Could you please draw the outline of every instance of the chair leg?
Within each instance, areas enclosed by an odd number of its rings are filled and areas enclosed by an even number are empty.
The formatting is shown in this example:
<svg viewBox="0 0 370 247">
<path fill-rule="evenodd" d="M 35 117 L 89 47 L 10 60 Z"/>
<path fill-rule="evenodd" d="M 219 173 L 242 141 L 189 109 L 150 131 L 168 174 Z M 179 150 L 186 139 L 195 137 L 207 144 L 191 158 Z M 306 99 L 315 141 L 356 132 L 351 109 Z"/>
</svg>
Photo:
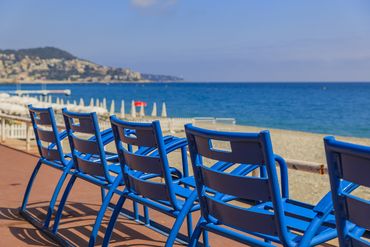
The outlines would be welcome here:
<svg viewBox="0 0 370 247">
<path fill-rule="evenodd" d="M 144 222 L 146 226 L 149 226 L 150 224 L 150 219 L 148 207 L 144 206 L 143 205 L 144 217 L 144 221 L 146 222 Z M 133 203 L 135 203 L 134 201 Z"/>
<path fill-rule="evenodd" d="M 192 207 L 194 202 L 197 198 L 197 192 L 195 189 L 186 201 L 178 215 L 177 214 L 176 220 L 173 226 L 172 227 L 165 245 L 166 247 L 170 247 L 173 246 L 174 242 L 181 227 L 186 216 L 190 213 L 191 207 Z"/>
<path fill-rule="evenodd" d="M 208 247 L 209 246 L 208 231 L 207 230 L 203 230 L 203 245 L 204 247 Z"/>
<path fill-rule="evenodd" d="M 109 245 L 109 242 L 116 222 L 121 210 L 124 203 L 126 199 L 126 195 L 122 195 L 118 201 L 111 216 L 108 226 L 106 230 L 102 246 L 104 247 Z"/>
<path fill-rule="evenodd" d="M 54 207 L 60 191 L 69 172 L 71 166 L 67 166 L 63 172 L 56 186 L 53 194 L 49 205 L 47 215 L 44 224 L 44 228 L 49 228 L 50 221 L 54 210 Z"/>
<path fill-rule="evenodd" d="M 202 224 L 204 223 L 204 219 L 201 217 L 198 222 L 192 234 L 188 247 L 197 247 L 198 245 L 199 239 L 202 232 Z M 206 232 L 205 230 L 203 234 Z"/>
<path fill-rule="evenodd" d="M 94 246 L 95 244 L 97 235 L 103 218 L 107 208 L 114 193 L 114 192 L 118 186 L 122 179 L 122 175 L 120 173 L 115 179 L 115 181 L 114 181 L 105 197 L 95 221 L 91 235 L 90 234 L 89 246 Z"/>
<path fill-rule="evenodd" d="M 23 201 L 20 210 L 22 212 L 24 212 L 26 209 L 27 204 L 33 183 L 35 179 L 42 164 L 43 163 L 39 160 L 33 171 L 28 183 L 23 199 Z"/>
<path fill-rule="evenodd" d="M 190 241 L 190 238 L 192 234 L 193 229 L 192 224 L 193 224 L 192 215 L 191 213 L 188 213 L 187 218 L 187 225 L 188 237 Z"/>
<path fill-rule="evenodd" d="M 77 177 L 73 175 L 72 175 L 66 187 L 60 202 L 54 221 L 54 223 L 52 231 L 56 235 L 59 225 L 62 215 L 63 210 L 68 197 L 71 190 Z"/>
<path fill-rule="evenodd" d="M 101 187 L 101 195 L 102 203 L 104 201 L 105 195 L 105 188 Z"/>
<path fill-rule="evenodd" d="M 136 202 L 134 200 L 133 205 L 134 217 L 135 221 L 139 221 L 139 215 L 138 206 Z"/>
</svg>

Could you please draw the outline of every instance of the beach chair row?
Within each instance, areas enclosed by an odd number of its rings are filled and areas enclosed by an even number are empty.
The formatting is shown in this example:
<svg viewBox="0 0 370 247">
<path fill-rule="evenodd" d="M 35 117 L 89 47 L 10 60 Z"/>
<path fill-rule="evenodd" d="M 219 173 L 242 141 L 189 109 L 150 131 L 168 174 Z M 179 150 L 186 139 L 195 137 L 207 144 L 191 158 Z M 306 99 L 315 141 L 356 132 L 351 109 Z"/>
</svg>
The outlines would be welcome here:
<svg viewBox="0 0 370 247">
<path fill-rule="evenodd" d="M 40 155 L 40 158 L 30 178 L 20 211 L 25 218 L 63 245 L 72 245 L 57 232 L 68 197 L 77 179 L 82 179 L 100 187 L 102 202 L 90 235 L 89 246 L 96 246 L 98 232 L 107 209 L 113 210 L 101 244 L 108 247 L 118 217 L 130 217 L 162 232 L 167 235 L 166 246 L 172 246 L 176 240 L 189 246 L 209 246 L 208 232 L 217 234 L 251 246 L 314 246 L 338 237 L 340 246 L 370 246 L 368 239 L 370 226 L 370 202 L 352 193 L 360 187 L 370 187 L 370 148 L 363 146 L 338 141 L 333 137 L 324 138 L 331 189 L 315 206 L 291 199 L 289 195 L 287 166 L 283 158 L 274 154 L 269 132 L 247 133 L 223 132 L 199 128 L 189 124 L 185 125 L 186 138 L 163 136 L 159 122 L 145 123 L 135 123 L 121 120 L 114 116 L 110 117 L 112 128 L 104 131 L 100 130 L 96 113 L 77 113 L 62 109 L 66 131 L 57 130 L 53 108 L 37 108 L 29 106 L 30 114 Z M 37 219 L 30 213 L 27 207 L 28 198 L 34 181 L 42 164 L 62 171 L 48 207 L 46 216 L 43 220 Z M 170 228 L 151 219 L 148 208 L 158 211 L 176 219 Z M 168 154 L 175 151 L 181 154 L 181 167 L 169 163 Z M 61 142 L 67 137 L 71 152 L 65 153 Z M 106 145 L 115 142 L 116 152 L 106 152 Z M 193 175 L 189 173 L 187 152 L 189 150 Z M 124 209 L 126 200 L 132 200 L 132 210 Z M 186 220 L 187 233 L 180 233 L 180 229 Z M 193 225 L 193 214 L 197 211 L 201 211 L 196 221 Z M 119 199 L 115 204 L 111 202 L 113 195 L 118 195 Z M 143 214 L 139 214 L 138 205 L 143 206 Z M 55 205 L 60 194 L 61 198 L 58 206 Z"/>
</svg>

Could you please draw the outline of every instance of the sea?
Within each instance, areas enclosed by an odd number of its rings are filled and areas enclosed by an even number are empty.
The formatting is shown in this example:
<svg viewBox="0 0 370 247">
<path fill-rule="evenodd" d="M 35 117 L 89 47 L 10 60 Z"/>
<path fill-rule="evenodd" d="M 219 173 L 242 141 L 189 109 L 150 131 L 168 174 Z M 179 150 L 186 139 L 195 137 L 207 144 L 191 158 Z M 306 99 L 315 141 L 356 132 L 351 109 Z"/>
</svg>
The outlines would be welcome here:
<svg viewBox="0 0 370 247">
<path fill-rule="evenodd" d="M 114 99 L 116 111 L 120 112 L 120 102 L 124 99 L 126 114 L 130 111 L 132 100 L 147 102 L 146 113 L 151 113 L 153 103 L 156 102 L 160 113 L 162 102 L 166 103 L 168 117 L 204 117 L 235 118 L 237 124 L 262 127 L 304 131 L 309 132 L 358 137 L 370 138 L 370 83 L 240 83 L 226 82 L 224 83 L 105 83 L 31 84 L 4 84 L 0 86 L 0 91 L 52 89 L 70 89 L 72 93 L 70 96 L 54 95 L 54 102 L 56 97 L 63 98 L 70 101 L 84 99 L 85 104 L 89 103 L 91 98 L 107 99 L 108 107 Z"/>
</svg>

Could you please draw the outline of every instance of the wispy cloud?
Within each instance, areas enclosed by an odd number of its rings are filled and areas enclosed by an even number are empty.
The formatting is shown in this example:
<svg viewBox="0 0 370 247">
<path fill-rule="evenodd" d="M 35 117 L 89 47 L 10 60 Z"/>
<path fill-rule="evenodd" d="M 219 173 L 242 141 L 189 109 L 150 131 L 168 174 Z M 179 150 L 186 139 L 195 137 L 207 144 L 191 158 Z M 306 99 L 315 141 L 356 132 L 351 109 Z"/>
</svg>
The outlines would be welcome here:
<svg viewBox="0 0 370 247">
<path fill-rule="evenodd" d="M 168 7 L 176 3 L 178 1 L 176 0 L 131 0 L 132 5 L 137 8 L 145 9 L 153 7 L 157 7 L 164 8 Z"/>
<path fill-rule="evenodd" d="M 133 6 L 140 8 L 145 8 L 150 7 L 154 5 L 159 1 L 157 0 L 133 0 L 131 1 Z"/>
</svg>

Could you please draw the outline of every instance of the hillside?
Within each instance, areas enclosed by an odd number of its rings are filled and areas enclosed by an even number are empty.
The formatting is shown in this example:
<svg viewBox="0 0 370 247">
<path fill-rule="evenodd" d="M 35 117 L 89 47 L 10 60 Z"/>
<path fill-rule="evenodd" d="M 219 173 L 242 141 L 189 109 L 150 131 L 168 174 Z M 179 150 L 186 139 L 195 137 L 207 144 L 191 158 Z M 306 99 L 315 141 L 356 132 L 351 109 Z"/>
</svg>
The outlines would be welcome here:
<svg viewBox="0 0 370 247">
<path fill-rule="evenodd" d="M 143 74 L 132 70 L 128 68 L 116 68 L 100 65 L 77 57 L 66 51 L 52 47 L 37 48 L 14 50 L 0 50 L 0 82 L 42 82 L 46 81 L 51 82 L 102 82 L 141 81 L 178 81 L 183 79 L 173 76 L 163 75 Z"/>
</svg>

